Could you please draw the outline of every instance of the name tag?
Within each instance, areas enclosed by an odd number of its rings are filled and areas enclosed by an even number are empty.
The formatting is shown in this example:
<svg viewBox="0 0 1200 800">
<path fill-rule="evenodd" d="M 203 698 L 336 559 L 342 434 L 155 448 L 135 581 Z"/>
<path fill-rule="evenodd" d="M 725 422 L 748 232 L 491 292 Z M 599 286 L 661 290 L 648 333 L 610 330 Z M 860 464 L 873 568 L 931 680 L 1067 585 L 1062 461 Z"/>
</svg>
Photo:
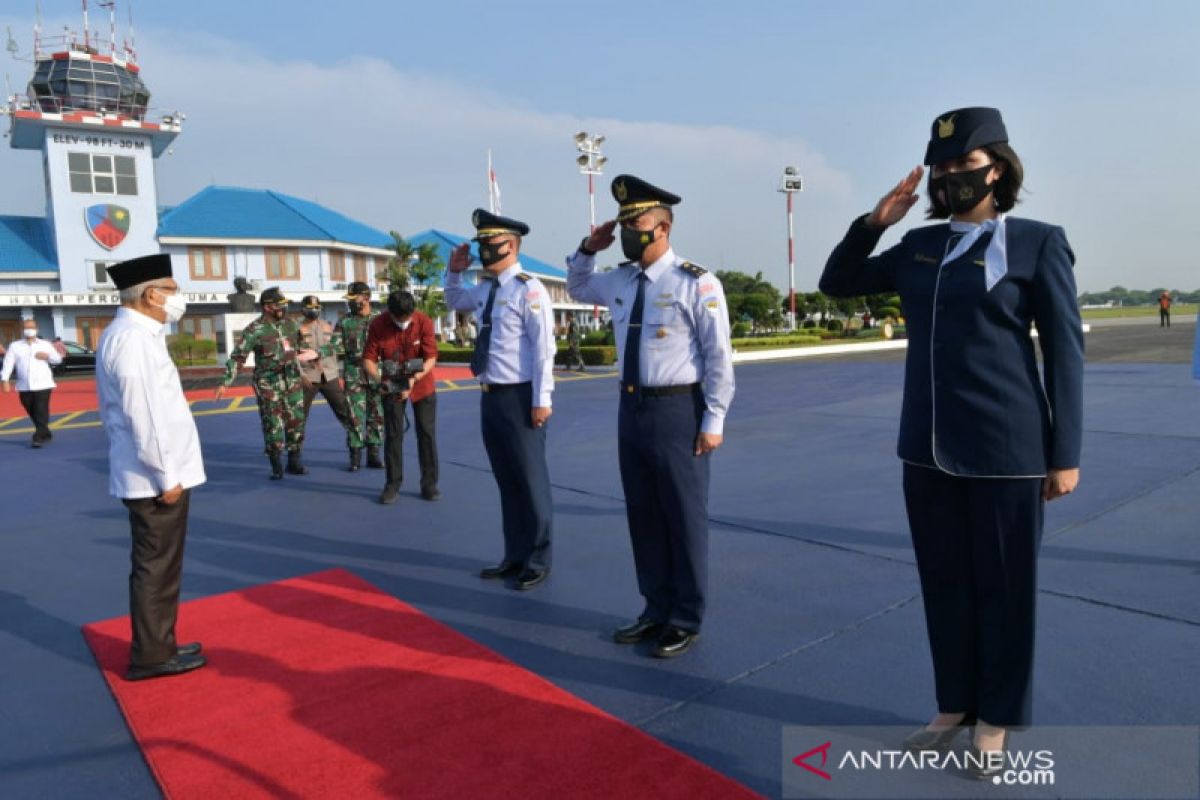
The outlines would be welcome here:
<svg viewBox="0 0 1200 800">
<path fill-rule="evenodd" d="M 915 254 L 913 258 L 915 261 L 937 265 L 941 263 L 939 259 L 923 254 Z"/>
</svg>

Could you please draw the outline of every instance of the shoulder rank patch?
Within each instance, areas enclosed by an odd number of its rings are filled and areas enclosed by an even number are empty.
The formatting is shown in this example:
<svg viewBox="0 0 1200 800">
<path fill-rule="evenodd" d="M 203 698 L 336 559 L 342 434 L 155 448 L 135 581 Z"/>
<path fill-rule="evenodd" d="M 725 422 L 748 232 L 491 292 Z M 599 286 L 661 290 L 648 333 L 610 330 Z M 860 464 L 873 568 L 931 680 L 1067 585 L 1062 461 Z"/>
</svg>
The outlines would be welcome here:
<svg viewBox="0 0 1200 800">
<path fill-rule="evenodd" d="M 699 278 L 708 272 L 707 270 L 689 261 L 684 261 L 677 266 L 695 278 Z"/>
<path fill-rule="evenodd" d="M 522 283 L 526 283 L 530 281 L 534 277 L 530 274 L 525 272 L 520 272 L 515 275 L 516 279 L 521 281 Z"/>
</svg>

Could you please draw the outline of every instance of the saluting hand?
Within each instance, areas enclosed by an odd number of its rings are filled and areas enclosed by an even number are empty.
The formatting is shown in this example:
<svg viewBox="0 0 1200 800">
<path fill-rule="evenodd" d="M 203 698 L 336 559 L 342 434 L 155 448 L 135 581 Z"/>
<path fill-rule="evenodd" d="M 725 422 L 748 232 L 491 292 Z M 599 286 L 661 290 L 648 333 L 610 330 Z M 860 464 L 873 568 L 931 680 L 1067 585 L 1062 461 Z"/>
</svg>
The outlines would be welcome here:
<svg viewBox="0 0 1200 800">
<path fill-rule="evenodd" d="M 552 407 L 533 407 L 531 414 L 532 424 L 534 428 L 540 428 L 544 426 L 552 414 Z"/>
<path fill-rule="evenodd" d="M 590 251 L 598 252 L 606 249 L 614 243 L 615 239 L 614 230 L 618 221 L 614 219 L 606 222 L 596 228 L 590 235 L 585 243 L 585 247 Z"/>
<path fill-rule="evenodd" d="M 1077 467 L 1072 469 L 1053 469 L 1049 470 L 1043 484 L 1042 498 L 1046 501 L 1050 501 L 1066 495 L 1072 493 L 1078 484 L 1080 471 Z"/>
<path fill-rule="evenodd" d="M 698 435 L 695 445 L 694 456 L 700 456 L 716 450 L 723 443 L 723 436 L 718 434 L 702 433 Z"/>
<path fill-rule="evenodd" d="M 875 227 L 887 227 L 899 222 L 920 199 L 918 191 L 924 171 L 923 166 L 917 166 L 889 192 L 882 197 L 866 220 L 868 225 Z"/>
<path fill-rule="evenodd" d="M 471 263 L 470 244 L 465 242 L 452 250 L 448 266 L 449 271 L 455 273 L 460 273 L 468 269 Z"/>
</svg>

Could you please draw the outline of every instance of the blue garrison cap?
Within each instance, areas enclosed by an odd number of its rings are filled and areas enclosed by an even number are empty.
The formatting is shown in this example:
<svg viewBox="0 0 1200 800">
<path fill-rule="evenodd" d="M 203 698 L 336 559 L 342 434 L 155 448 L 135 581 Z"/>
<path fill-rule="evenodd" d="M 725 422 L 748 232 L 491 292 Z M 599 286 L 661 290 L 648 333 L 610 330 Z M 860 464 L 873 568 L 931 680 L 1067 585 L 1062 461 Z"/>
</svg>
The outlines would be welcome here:
<svg viewBox="0 0 1200 800">
<path fill-rule="evenodd" d="M 472 215 L 472 223 L 476 230 L 475 240 L 483 239 L 502 234 L 514 234 L 518 236 L 526 236 L 531 228 L 525 223 L 514 219 L 501 216 L 482 209 L 476 209 Z"/>
<path fill-rule="evenodd" d="M 987 107 L 970 107 L 950 111 L 938 117 L 933 123 L 924 162 L 927 166 L 958 158 L 975 149 L 997 143 L 1008 142 L 1008 135 L 999 109 Z"/>
</svg>

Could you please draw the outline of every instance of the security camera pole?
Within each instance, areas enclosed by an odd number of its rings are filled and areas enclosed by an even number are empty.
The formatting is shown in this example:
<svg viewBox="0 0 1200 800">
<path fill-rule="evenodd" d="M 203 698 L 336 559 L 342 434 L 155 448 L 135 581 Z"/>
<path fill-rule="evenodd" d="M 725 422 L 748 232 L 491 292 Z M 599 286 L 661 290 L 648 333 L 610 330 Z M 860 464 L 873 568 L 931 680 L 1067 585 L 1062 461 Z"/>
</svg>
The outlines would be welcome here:
<svg viewBox="0 0 1200 800">
<path fill-rule="evenodd" d="M 802 179 L 796 167 L 788 166 L 784 171 L 778 191 L 786 195 L 788 244 L 789 282 L 789 302 L 788 325 L 791 331 L 796 330 L 796 310 L 794 280 L 795 266 L 794 249 L 793 194 L 802 191 Z"/>
<path fill-rule="evenodd" d="M 596 226 L 595 204 L 594 197 L 594 177 L 602 174 L 602 168 L 608 159 L 601 154 L 600 146 L 605 140 L 605 135 L 590 135 L 585 131 L 581 131 L 574 136 L 577 149 L 580 154 L 576 160 L 581 173 L 587 175 L 588 181 L 589 206 L 590 214 L 590 231 L 594 233 Z M 599 320 L 598 306 L 593 306 L 593 320 Z"/>
</svg>

